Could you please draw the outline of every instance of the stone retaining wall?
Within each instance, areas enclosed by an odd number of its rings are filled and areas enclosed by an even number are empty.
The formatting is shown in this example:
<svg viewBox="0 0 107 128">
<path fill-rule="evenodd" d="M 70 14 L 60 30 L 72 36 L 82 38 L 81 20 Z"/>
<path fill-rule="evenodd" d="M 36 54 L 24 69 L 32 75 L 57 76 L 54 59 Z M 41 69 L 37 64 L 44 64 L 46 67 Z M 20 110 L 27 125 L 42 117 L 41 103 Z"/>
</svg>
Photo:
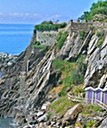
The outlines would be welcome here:
<svg viewBox="0 0 107 128">
<path fill-rule="evenodd" d="M 57 33 L 58 35 L 58 31 L 48 31 L 40 32 L 42 31 L 38 31 L 36 32 L 36 36 L 37 42 L 38 40 L 41 44 L 52 45 L 54 42 L 55 44 Z"/>
</svg>

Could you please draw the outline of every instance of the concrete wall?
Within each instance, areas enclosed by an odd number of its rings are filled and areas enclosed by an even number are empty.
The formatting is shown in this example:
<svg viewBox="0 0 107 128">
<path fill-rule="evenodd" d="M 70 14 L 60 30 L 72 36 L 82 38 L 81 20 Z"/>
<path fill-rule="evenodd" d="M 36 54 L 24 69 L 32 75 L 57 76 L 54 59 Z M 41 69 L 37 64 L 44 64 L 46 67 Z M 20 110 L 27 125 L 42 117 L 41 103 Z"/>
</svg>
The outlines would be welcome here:
<svg viewBox="0 0 107 128">
<path fill-rule="evenodd" d="M 46 31 L 42 32 L 38 31 L 36 33 L 36 37 L 37 41 L 38 41 L 42 44 L 53 45 L 51 44 L 55 43 L 57 34 L 58 34 L 58 31 Z"/>
<path fill-rule="evenodd" d="M 98 31 L 99 30 L 101 30 L 102 32 L 102 30 L 106 32 L 107 32 L 107 23 L 105 22 L 106 23 L 100 22 L 91 22 L 87 23 L 75 22 L 69 22 L 70 30 L 72 32 L 79 32 L 85 30 L 83 31 L 88 31 L 92 29 L 92 27 Z"/>
<path fill-rule="evenodd" d="M 81 31 L 88 31 L 92 29 L 93 28 L 97 30 L 98 31 L 99 30 L 103 31 L 102 30 L 107 32 L 107 23 L 95 22 L 87 22 L 89 23 L 83 22 L 72 22 L 70 21 L 65 29 L 65 31 L 74 32 L 79 33 Z M 37 31 L 36 33 L 36 37 L 37 41 L 38 41 L 42 44 L 52 45 L 52 44 L 56 42 L 56 37 L 58 33 L 58 31 L 46 31 L 40 32 L 42 31 Z M 63 32 L 63 29 L 62 30 Z"/>
</svg>

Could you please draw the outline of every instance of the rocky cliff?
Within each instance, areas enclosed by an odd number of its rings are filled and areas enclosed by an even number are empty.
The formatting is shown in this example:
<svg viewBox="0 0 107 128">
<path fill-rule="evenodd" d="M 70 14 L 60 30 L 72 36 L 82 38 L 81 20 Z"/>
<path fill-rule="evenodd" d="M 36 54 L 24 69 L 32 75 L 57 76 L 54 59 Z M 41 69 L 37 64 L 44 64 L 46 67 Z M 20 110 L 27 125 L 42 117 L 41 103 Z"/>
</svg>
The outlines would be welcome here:
<svg viewBox="0 0 107 128">
<path fill-rule="evenodd" d="M 71 103 L 67 98 L 67 94 L 71 94 L 80 96 L 84 97 L 84 92 L 80 88 L 84 89 L 84 87 L 92 86 L 96 87 L 100 86 L 102 88 L 106 87 L 106 83 L 107 77 L 106 79 L 107 53 L 107 46 L 106 24 L 104 24 L 106 27 L 102 28 L 102 23 L 98 26 L 93 23 L 75 23 L 69 22 L 67 26 L 63 31 L 67 31 L 67 37 L 63 39 L 60 34 L 59 38 L 56 37 L 57 34 L 58 37 L 58 32 L 55 36 L 56 38 L 55 41 L 52 39 L 52 46 L 43 47 L 43 45 L 37 37 L 35 32 L 33 36 L 30 44 L 25 51 L 18 56 L 14 64 L 12 64 L 5 69 L 4 75 L 0 79 L 0 116 L 10 116 L 14 117 L 17 122 L 19 126 L 34 121 L 36 126 L 45 119 L 50 117 L 49 110 L 53 111 L 52 109 L 57 100 L 61 99 L 66 98 L 67 103 L 64 104 L 70 103 L 63 112 L 72 107 L 71 112 L 72 118 L 71 122 L 71 117 L 63 113 L 62 117 L 56 114 L 56 121 L 58 118 L 59 122 L 55 121 L 54 120 L 54 124 L 49 124 L 45 124 L 44 128 L 50 125 L 53 127 L 58 127 L 62 126 L 63 127 L 69 125 L 74 127 L 77 118 L 82 109 L 81 105 L 76 105 Z M 64 44 L 58 49 L 58 41 Z M 39 41 L 40 43 L 35 46 L 35 42 Z M 47 108 L 47 104 L 52 107 Z M 80 91 L 76 90 L 79 86 Z M 45 37 L 49 38 L 49 34 Z M 55 68 L 55 63 L 58 68 Z M 44 108 L 42 105 L 45 103 Z M 41 109 L 43 110 L 41 115 Z M 59 101 L 59 106 L 61 104 Z M 98 113 L 96 111 L 97 115 L 98 117 Z M 98 118 L 96 118 L 95 123 Z M 48 104 L 54 104 L 52 105 Z M 40 116 L 37 115 L 40 114 Z"/>
</svg>

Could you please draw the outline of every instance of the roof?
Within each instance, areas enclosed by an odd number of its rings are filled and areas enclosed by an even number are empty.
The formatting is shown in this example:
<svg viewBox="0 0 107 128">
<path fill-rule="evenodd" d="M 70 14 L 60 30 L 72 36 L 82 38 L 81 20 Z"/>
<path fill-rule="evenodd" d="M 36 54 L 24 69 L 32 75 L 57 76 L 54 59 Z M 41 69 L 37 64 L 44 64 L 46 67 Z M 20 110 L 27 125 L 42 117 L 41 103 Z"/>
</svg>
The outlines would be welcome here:
<svg viewBox="0 0 107 128">
<path fill-rule="evenodd" d="M 99 88 L 88 87 L 84 89 L 87 91 L 88 90 L 97 91 L 98 90 L 103 91 L 107 91 L 107 88 L 104 88 L 104 89 L 97 87 Z"/>
</svg>

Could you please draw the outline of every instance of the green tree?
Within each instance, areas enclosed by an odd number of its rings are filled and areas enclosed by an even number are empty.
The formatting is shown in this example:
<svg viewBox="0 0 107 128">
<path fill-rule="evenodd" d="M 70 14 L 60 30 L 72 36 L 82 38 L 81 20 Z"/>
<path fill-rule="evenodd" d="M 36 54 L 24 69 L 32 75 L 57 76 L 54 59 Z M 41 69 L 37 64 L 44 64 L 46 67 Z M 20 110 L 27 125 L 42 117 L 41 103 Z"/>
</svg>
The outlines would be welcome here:
<svg viewBox="0 0 107 128">
<path fill-rule="evenodd" d="M 81 17 L 78 19 L 83 20 L 92 20 L 93 18 L 93 16 L 97 15 L 95 14 L 100 14 L 107 15 L 107 0 L 103 0 L 105 1 L 99 1 L 96 3 L 94 2 L 91 7 L 90 10 L 91 11 L 85 11 Z"/>
<path fill-rule="evenodd" d="M 51 21 L 44 21 L 40 24 L 35 26 L 35 30 L 42 31 L 49 31 L 53 30 L 56 31 L 61 28 L 64 28 L 67 24 L 65 22 L 59 23 L 54 23 L 50 20 Z"/>
</svg>

